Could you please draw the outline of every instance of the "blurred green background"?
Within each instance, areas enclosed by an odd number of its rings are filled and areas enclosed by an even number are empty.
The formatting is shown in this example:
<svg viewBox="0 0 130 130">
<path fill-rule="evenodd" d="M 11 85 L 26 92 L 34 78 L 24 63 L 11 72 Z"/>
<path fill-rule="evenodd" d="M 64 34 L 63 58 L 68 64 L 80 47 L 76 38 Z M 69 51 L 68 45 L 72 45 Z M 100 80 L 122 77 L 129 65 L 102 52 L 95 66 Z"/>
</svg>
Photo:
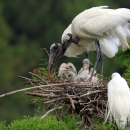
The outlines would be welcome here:
<svg viewBox="0 0 130 130">
<path fill-rule="evenodd" d="M 19 78 L 18 79 L 18 75 L 26 76 L 27 78 L 31 76 L 27 73 L 40 65 L 39 64 L 43 62 L 39 59 L 47 59 L 47 55 L 45 51 L 39 49 L 42 48 L 47 48 L 48 52 L 50 45 L 54 42 L 61 42 L 61 36 L 65 28 L 70 24 L 72 20 L 77 14 L 86 9 L 95 6 L 100 6 L 107 5 L 111 8 L 130 8 L 130 0 L 121 1 L 123 0 L 99 0 L 101 1 L 95 0 L 0 0 L 0 94 L 1 94 L 26 87 L 22 84 L 23 80 Z M 0 121 L 8 120 L 7 121 L 8 124 L 11 120 L 22 118 L 24 114 L 25 115 L 33 115 L 37 113 L 34 109 L 34 106 L 29 103 L 29 97 L 25 96 L 23 91 L 23 93 L 14 94 L 6 97 L 0 98 Z M 104 74 L 106 76 L 110 76 L 112 72 L 119 70 L 120 61 L 116 58 L 109 59 L 105 57 L 105 61 Z M 78 70 L 82 65 L 82 61 L 85 57 L 85 53 L 78 57 L 80 58 L 71 58 L 63 57 L 60 61 L 59 65 L 63 62 L 71 62 L 75 64 Z M 91 54 L 92 63 L 95 59 L 95 55 Z"/>
</svg>

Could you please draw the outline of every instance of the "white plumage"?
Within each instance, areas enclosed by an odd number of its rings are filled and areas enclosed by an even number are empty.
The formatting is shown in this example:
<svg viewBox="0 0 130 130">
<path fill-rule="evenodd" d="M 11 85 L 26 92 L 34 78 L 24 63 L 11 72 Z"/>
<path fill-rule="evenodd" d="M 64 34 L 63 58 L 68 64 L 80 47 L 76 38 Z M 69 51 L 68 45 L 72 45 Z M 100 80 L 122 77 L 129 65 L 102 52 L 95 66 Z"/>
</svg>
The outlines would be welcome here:
<svg viewBox="0 0 130 130">
<path fill-rule="evenodd" d="M 123 51 L 125 51 L 129 46 L 127 42 L 127 37 L 130 36 L 130 32 L 129 25 L 128 21 L 130 20 L 130 10 L 125 8 L 115 9 L 108 9 L 108 6 L 102 6 L 98 7 L 94 7 L 86 10 L 82 12 L 74 18 L 72 22 L 64 32 L 63 31 L 62 38 L 62 43 L 66 43 L 69 38 L 70 37 L 66 34 L 71 33 L 72 35 L 72 40 L 75 41 L 79 39 L 79 40 L 78 44 L 74 44 L 72 43 L 67 49 L 64 55 L 70 57 L 75 57 L 80 54 L 87 51 L 94 51 L 95 49 L 95 39 L 96 37 L 99 42 L 101 47 L 102 52 L 108 57 L 111 58 L 115 56 L 115 55 L 118 51 L 118 47 L 121 46 Z"/>
<path fill-rule="evenodd" d="M 89 80 L 91 76 L 93 69 L 92 67 L 90 71 L 89 72 L 90 61 L 88 59 L 84 59 L 83 62 L 83 68 L 81 68 L 79 72 L 78 73 L 78 74 L 74 79 L 75 82 L 84 82 Z M 95 74 L 96 74 L 96 71 L 94 71 L 94 76 L 93 74 L 91 82 L 96 83 L 98 82 L 98 79 Z"/>
<path fill-rule="evenodd" d="M 89 69 L 90 61 L 88 59 L 84 59 L 83 62 L 83 66 L 78 73 L 78 74 L 74 79 L 75 82 L 84 82 L 84 78 L 85 79 L 88 77 L 89 73 Z"/>
<path fill-rule="evenodd" d="M 72 63 L 67 63 L 69 64 L 65 63 L 62 63 L 59 68 L 59 72 L 58 75 L 62 81 L 68 81 L 66 80 L 73 81 L 74 81 L 75 76 L 77 75 L 77 71 L 75 67 Z"/>
<path fill-rule="evenodd" d="M 127 124 L 127 117 L 129 120 L 130 116 L 130 91 L 127 83 L 125 79 L 120 76 L 121 75 L 117 73 L 113 73 L 112 75 L 112 79 L 111 80 L 108 84 L 108 110 L 107 115 L 105 121 L 106 119 L 105 123 L 107 121 L 108 117 L 114 116 L 113 117 L 114 119 L 119 129 L 120 128 L 125 128 L 125 127 Z"/>
</svg>

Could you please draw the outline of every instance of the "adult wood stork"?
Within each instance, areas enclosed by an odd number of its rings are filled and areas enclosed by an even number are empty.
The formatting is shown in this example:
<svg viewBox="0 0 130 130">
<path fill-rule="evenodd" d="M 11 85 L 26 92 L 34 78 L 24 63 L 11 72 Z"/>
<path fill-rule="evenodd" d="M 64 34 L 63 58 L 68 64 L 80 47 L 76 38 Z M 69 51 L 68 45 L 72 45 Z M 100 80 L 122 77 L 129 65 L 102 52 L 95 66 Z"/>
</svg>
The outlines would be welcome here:
<svg viewBox="0 0 130 130">
<path fill-rule="evenodd" d="M 130 119 L 130 91 L 127 83 L 125 79 L 121 77 L 119 73 L 113 73 L 112 76 L 112 78 L 108 84 L 108 111 L 106 115 L 107 115 L 105 121 L 106 119 L 105 123 L 107 121 L 108 117 L 114 116 L 113 117 L 114 119 L 119 129 L 120 128 L 125 128 L 125 127 L 127 124 L 127 118 Z"/>
<path fill-rule="evenodd" d="M 62 38 L 62 44 L 56 43 L 52 44 L 50 48 L 50 54 L 48 68 L 49 74 L 53 71 L 55 66 L 58 61 L 62 56 L 63 55 L 70 57 L 75 57 L 80 54 L 84 52 L 95 51 L 96 49 L 96 60 L 94 66 L 93 73 L 97 66 L 100 59 L 102 62 L 101 76 L 103 73 L 103 56 L 102 51 L 107 57 L 111 58 L 115 56 L 115 55 L 118 51 L 118 47 L 121 46 L 123 51 L 130 47 L 129 46 L 127 41 L 127 37 L 130 36 L 130 32 L 129 27 L 130 23 L 130 10 L 125 8 L 113 9 L 108 9 L 108 6 L 101 6 L 99 7 L 94 7 L 86 10 L 82 12 L 75 17 L 72 22 L 68 27 L 63 33 Z"/>
</svg>

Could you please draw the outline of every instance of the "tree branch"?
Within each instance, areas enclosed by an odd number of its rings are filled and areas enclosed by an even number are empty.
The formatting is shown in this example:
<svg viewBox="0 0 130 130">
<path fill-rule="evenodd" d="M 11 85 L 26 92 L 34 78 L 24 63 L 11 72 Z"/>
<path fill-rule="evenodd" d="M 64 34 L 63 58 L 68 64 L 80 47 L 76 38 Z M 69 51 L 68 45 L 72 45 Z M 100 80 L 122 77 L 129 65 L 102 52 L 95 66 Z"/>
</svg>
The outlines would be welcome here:
<svg viewBox="0 0 130 130">
<path fill-rule="evenodd" d="M 61 106 L 57 108 L 54 108 L 46 112 L 40 119 L 41 119 L 45 118 L 48 114 L 57 109 L 61 109 L 63 107 Z"/>
</svg>

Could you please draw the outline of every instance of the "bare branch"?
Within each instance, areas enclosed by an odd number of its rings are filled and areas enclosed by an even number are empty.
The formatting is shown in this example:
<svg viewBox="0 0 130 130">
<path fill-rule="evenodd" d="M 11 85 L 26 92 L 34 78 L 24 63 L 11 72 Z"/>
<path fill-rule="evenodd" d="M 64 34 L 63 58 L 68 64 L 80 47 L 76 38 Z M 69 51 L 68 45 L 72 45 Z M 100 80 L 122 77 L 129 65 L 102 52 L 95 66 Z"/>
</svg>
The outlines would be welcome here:
<svg viewBox="0 0 130 130">
<path fill-rule="evenodd" d="M 63 107 L 61 106 L 57 108 L 54 108 L 46 112 L 40 119 L 41 119 L 45 118 L 48 114 L 57 109 L 61 109 Z"/>
<path fill-rule="evenodd" d="M 38 75 L 31 72 L 29 72 L 29 74 L 33 75 L 40 79 L 43 83 L 48 84 L 47 82 L 42 79 L 44 78 L 42 78 Z"/>
<path fill-rule="evenodd" d="M 49 54 L 47 50 L 45 49 L 47 48 L 42 48 L 39 50 L 45 50 L 49 58 Z"/>
<path fill-rule="evenodd" d="M 73 101 L 69 94 L 66 94 L 66 95 L 69 99 L 73 110 L 75 110 L 75 106 Z"/>
<path fill-rule="evenodd" d="M 40 88 L 50 86 L 56 86 L 67 85 L 71 85 L 73 83 L 60 83 L 58 84 L 53 84 L 43 85 L 31 87 L 17 90 L 10 92 L 0 95 L 0 98 L 3 97 L 16 93 L 28 90 Z"/>
</svg>

